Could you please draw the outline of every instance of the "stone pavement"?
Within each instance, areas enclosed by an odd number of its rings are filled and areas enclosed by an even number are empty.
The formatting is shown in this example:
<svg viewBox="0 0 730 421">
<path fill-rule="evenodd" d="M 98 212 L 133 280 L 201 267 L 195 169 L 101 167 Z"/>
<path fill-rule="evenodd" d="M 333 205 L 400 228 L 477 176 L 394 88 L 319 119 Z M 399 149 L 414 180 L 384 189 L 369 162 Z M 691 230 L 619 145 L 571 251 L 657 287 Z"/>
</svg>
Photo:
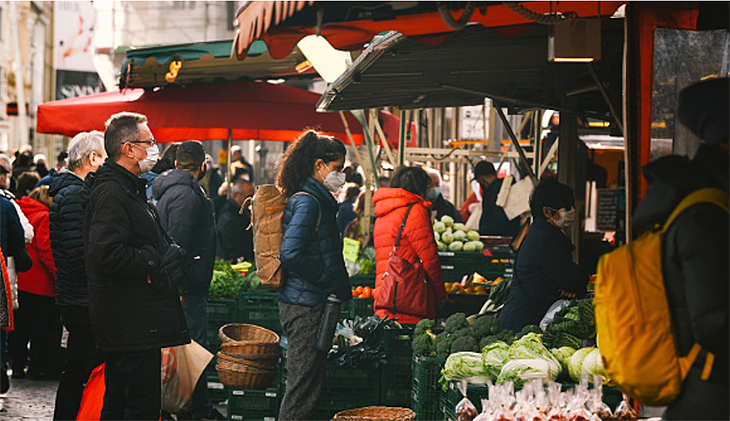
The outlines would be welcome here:
<svg viewBox="0 0 730 421">
<path fill-rule="evenodd" d="M 4 421 L 37 420 L 52 420 L 58 381 L 46 381 L 23 379 L 10 379 L 11 385 L 10 390 L 5 394 L 0 394 L 0 419 Z"/>
</svg>

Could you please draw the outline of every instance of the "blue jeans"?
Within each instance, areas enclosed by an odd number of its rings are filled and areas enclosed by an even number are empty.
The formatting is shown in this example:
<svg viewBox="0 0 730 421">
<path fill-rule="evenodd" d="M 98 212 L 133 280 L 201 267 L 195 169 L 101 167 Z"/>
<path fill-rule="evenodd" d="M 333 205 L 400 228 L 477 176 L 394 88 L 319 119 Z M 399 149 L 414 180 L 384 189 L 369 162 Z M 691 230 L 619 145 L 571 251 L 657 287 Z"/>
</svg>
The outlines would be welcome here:
<svg viewBox="0 0 730 421">
<path fill-rule="evenodd" d="M 191 294 L 187 294 L 183 296 L 182 305 L 191 339 L 207 349 L 208 348 L 207 329 L 208 324 L 207 303 L 207 296 L 203 296 Z M 207 380 L 207 372 L 203 371 L 193 393 L 192 397 L 191 414 L 194 419 L 198 419 L 209 414 L 213 410 L 208 397 Z"/>
</svg>

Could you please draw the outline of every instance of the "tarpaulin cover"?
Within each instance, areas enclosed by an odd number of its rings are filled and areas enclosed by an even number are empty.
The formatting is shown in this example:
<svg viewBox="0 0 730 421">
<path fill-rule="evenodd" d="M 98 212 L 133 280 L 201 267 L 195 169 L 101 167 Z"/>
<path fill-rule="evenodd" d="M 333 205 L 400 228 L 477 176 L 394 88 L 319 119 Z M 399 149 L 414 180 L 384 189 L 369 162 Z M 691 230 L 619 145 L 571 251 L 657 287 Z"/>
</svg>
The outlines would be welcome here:
<svg viewBox="0 0 730 421">
<path fill-rule="evenodd" d="M 228 130 L 232 129 L 233 140 L 259 140 L 292 141 L 305 129 L 312 128 L 347 142 L 347 138 L 341 118 L 337 113 L 317 113 L 314 106 L 320 98 L 318 94 L 297 88 L 264 82 L 251 82 L 247 81 L 177 87 L 169 87 L 152 91 L 133 89 L 49 102 L 39 105 L 37 117 L 37 132 L 72 136 L 80 132 L 94 130 L 104 130 L 104 123 L 113 114 L 124 111 L 146 114 L 151 129 L 158 142 L 170 142 L 190 140 L 219 140 L 228 139 Z M 397 144 L 398 136 L 398 118 L 382 110 L 378 116 L 390 143 Z M 356 145 L 363 141 L 361 126 L 350 113 L 345 114 Z"/>
</svg>

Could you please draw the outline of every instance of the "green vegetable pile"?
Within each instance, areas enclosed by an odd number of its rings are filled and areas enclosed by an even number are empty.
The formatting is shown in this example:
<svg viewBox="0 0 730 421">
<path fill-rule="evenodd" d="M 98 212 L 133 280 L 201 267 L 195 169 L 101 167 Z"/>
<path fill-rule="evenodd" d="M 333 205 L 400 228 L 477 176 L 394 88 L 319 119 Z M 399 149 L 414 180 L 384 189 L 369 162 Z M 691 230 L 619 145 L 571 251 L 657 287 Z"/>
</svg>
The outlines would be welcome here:
<svg viewBox="0 0 730 421">
<path fill-rule="evenodd" d="M 553 348 L 570 347 L 576 349 L 580 348 L 584 340 L 590 339 L 596 336 L 595 323 L 592 300 L 575 301 L 575 303 L 562 309 L 557 313 L 552 321 L 546 326 L 543 341 L 548 348 Z"/>
<path fill-rule="evenodd" d="M 210 299 L 236 299 L 241 291 L 254 291 L 258 290 L 261 284 L 255 270 L 250 263 L 243 263 L 232 266 L 230 263 L 222 260 L 215 260 L 213 275 L 211 282 L 208 295 Z M 244 270 L 248 267 L 248 271 L 244 277 L 238 270 Z"/>
<path fill-rule="evenodd" d="M 467 230 L 463 223 L 455 223 L 453 218 L 445 214 L 440 221 L 434 222 L 433 229 L 436 243 L 439 251 L 452 251 L 481 252 L 484 248 L 484 244 L 481 242 L 479 232 L 475 230 Z"/>
<path fill-rule="evenodd" d="M 569 379 L 579 382 L 582 376 L 587 376 L 590 383 L 594 381 L 593 375 L 597 375 L 601 377 L 603 383 L 610 383 L 604 368 L 600 352 L 597 348 L 591 347 L 582 348 L 577 350 L 567 347 L 562 347 L 558 349 L 551 349 L 550 351 L 560 363 L 563 369 L 563 373 L 562 378 Z"/>
<path fill-rule="evenodd" d="M 358 261 L 359 269 L 358 274 L 365 275 L 371 275 L 376 273 L 375 249 L 373 247 L 369 247 L 362 250 Z"/>
<path fill-rule="evenodd" d="M 496 316 L 487 314 L 476 316 L 471 324 L 464 313 L 455 313 L 446 320 L 443 327 L 438 326 L 433 320 L 423 320 L 416 325 L 412 346 L 414 355 L 443 358 L 447 358 L 450 354 L 464 352 L 480 352 L 486 347 L 496 342 L 504 342 L 510 344 L 516 339 L 521 338 L 530 332 L 541 333 L 540 329 L 536 326 L 526 326 L 521 332 L 516 335 L 510 330 L 500 330 Z"/>
</svg>

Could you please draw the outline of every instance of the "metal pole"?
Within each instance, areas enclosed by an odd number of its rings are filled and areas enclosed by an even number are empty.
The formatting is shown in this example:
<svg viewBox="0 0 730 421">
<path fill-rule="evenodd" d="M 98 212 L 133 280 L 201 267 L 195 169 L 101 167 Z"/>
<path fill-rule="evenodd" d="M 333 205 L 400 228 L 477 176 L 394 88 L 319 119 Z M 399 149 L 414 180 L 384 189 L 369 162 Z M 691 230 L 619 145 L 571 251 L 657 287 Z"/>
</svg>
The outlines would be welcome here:
<svg viewBox="0 0 730 421">
<path fill-rule="evenodd" d="M 400 112 L 400 126 L 399 137 L 398 160 L 398 166 L 404 165 L 405 155 L 405 149 L 406 145 L 405 138 L 405 132 L 406 114 L 405 110 L 401 109 Z"/>
<path fill-rule="evenodd" d="M 370 163 L 373 174 L 374 183 L 374 187 L 376 190 L 379 186 L 379 179 L 376 160 L 373 151 L 373 143 L 371 138 L 369 134 L 367 121 L 365 119 L 365 114 L 363 110 L 351 110 L 352 115 L 356 118 L 361 125 L 363 129 L 363 133 L 368 152 L 369 158 Z"/>
<path fill-rule="evenodd" d="M 370 124 L 376 129 L 376 133 L 379 135 L 389 161 L 392 165 L 396 166 L 396 159 L 393 154 L 392 150 L 379 122 L 378 117 L 378 109 L 370 109 Z M 373 139 L 376 139 L 376 137 L 373 133 Z"/>
<path fill-rule="evenodd" d="M 502 122 L 507 130 L 509 135 L 516 150 L 519 153 L 521 161 L 526 169 L 527 169 L 528 175 L 532 180 L 534 184 L 537 184 L 537 179 L 527 159 L 521 146 L 508 121 L 501 108 L 500 104 L 495 104 L 496 110 Z"/>
<path fill-rule="evenodd" d="M 232 138 L 232 130 L 230 127 L 228 130 L 227 159 L 226 157 L 226 178 L 228 185 L 227 194 L 227 198 L 230 199 L 231 197 L 231 193 L 232 187 L 231 183 L 232 179 L 231 170 L 231 164 L 232 164 L 231 160 Z"/>
</svg>

